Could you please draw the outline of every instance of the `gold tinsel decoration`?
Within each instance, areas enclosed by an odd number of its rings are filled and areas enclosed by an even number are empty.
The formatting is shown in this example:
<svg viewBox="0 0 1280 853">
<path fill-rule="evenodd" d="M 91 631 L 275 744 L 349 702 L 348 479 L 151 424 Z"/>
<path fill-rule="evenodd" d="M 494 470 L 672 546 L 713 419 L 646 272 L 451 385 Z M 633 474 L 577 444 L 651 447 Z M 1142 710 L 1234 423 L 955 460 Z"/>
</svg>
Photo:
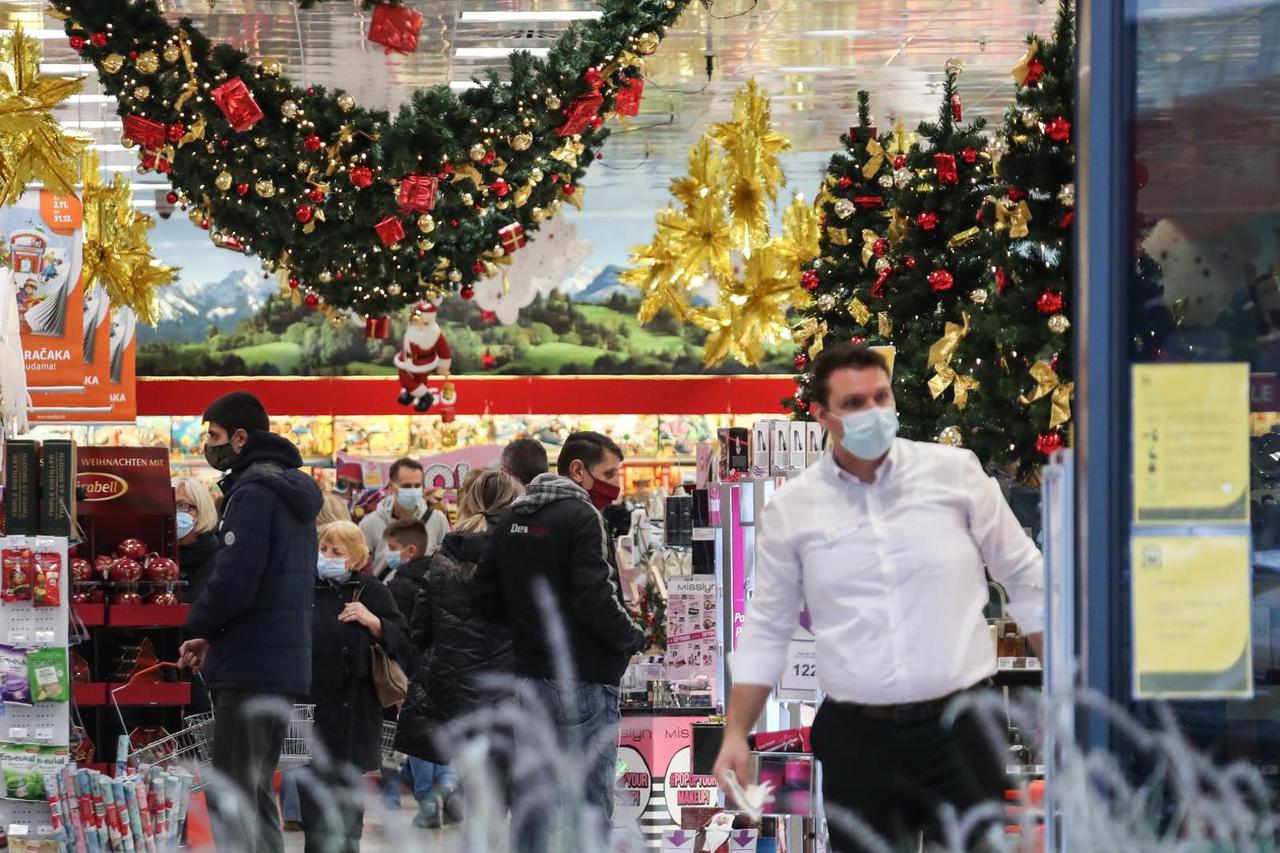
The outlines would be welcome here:
<svg viewBox="0 0 1280 853">
<path fill-rule="evenodd" d="M 94 284 L 104 288 L 112 305 L 132 307 L 140 321 L 149 324 L 156 323 L 155 293 L 158 288 L 171 284 L 176 278 L 178 269 L 156 262 L 146 236 L 155 224 L 152 218 L 132 208 L 132 185 L 118 173 L 109 185 L 100 181 L 98 156 L 92 153 L 85 155 L 82 169 L 84 182 L 83 201 L 84 222 L 83 277 L 86 289 Z"/>
<path fill-rule="evenodd" d="M 76 158 L 92 143 L 90 138 L 65 131 L 51 113 L 60 102 L 82 90 L 83 78 L 41 77 L 39 69 L 42 57 L 41 42 L 26 35 L 19 25 L 11 35 L 0 37 L 0 207 L 15 204 L 32 181 L 41 181 L 49 192 L 62 195 L 75 194 Z"/>
<path fill-rule="evenodd" d="M 809 304 L 810 296 L 799 286 L 801 269 L 819 255 L 820 225 L 815 208 L 798 197 L 784 210 L 782 234 L 771 234 L 769 209 L 786 184 L 778 155 L 790 146 L 773 128 L 769 99 L 752 81 L 736 95 L 732 121 L 716 125 L 690 150 L 688 175 L 673 181 L 669 190 L 679 205 L 658 212 L 656 234 L 651 244 L 633 249 L 632 264 L 619 278 L 644 292 L 639 318 L 645 324 L 665 309 L 678 321 L 695 325 L 709 333 L 702 358 L 708 366 L 733 358 L 748 366 L 761 362 L 767 347 L 790 339 L 789 310 Z M 716 291 L 712 306 L 694 305 L 694 294 L 706 288 Z M 735 269 L 735 256 L 741 256 L 740 269 Z"/>
</svg>

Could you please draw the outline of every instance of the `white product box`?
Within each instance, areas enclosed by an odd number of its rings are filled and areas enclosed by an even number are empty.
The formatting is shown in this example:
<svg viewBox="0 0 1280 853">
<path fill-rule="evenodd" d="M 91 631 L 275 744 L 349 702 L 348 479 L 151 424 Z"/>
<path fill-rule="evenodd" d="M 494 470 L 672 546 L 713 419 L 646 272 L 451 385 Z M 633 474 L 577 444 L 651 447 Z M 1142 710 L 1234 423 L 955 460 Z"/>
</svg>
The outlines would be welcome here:
<svg viewBox="0 0 1280 853">
<path fill-rule="evenodd" d="M 824 450 L 824 430 L 818 422 L 807 422 L 806 427 L 806 466 L 814 465 L 820 460 Z"/>
<path fill-rule="evenodd" d="M 790 421 L 779 419 L 771 421 L 770 476 L 784 476 L 792 470 L 791 465 L 792 460 L 790 452 L 791 436 Z"/>
<path fill-rule="evenodd" d="M 761 478 L 770 476 L 770 463 L 772 435 L 772 422 L 768 420 L 758 420 L 752 426 L 750 472 L 752 477 Z"/>
<path fill-rule="evenodd" d="M 796 471 L 803 470 L 807 465 L 806 449 L 807 445 L 807 422 L 792 420 L 790 424 L 790 431 L 789 442 L 790 458 L 789 467 Z"/>
</svg>

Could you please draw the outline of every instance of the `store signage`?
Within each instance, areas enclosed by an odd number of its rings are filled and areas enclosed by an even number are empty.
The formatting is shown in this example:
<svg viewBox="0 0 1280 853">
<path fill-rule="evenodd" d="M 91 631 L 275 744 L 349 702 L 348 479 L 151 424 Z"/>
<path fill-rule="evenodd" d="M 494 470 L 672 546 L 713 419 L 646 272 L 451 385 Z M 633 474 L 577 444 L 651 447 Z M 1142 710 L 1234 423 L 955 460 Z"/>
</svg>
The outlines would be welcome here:
<svg viewBox="0 0 1280 853">
<path fill-rule="evenodd" d="M 77 479 L 77 485 L 83 492 L 85 501 L 99 501 L 112 500 L 120 497 L 127 493 L 129 488 L 128 484 L 123 478 L 116 475 L 98 472 L 81 473 Z"/>
<path fill-rule="evenodd" d="M 168 449 L 161 447 L 81 447 L 77 449 L 77 486 L 84 490 L 87 499 L 79 504 L 78 511 L 84 532 L 90 539 L 90 552 L 107 554 L 120 540 L 138 537 L 160 555 L 176 557 L 175 506 Z"/>
<path fill-rule="evenodd" d="M 691 761 L 693 724 L 705 722 L 706 717 L 673 717 L 625 714 L 622 721 L 619 755 L 621 773 L 615 784 L 615 824 L 621 826 L 633 825 L 638 815 L 644 833 L 651 846 L 659 846 L 663 833 L 680 828 L 681 810 L 686 807 L 712 806 L 717 804 L 717 784 L 713 776 L 691 774 Z M 649 784 L 648 792 L 638 791 L 646 773 Z"/>
</svg>

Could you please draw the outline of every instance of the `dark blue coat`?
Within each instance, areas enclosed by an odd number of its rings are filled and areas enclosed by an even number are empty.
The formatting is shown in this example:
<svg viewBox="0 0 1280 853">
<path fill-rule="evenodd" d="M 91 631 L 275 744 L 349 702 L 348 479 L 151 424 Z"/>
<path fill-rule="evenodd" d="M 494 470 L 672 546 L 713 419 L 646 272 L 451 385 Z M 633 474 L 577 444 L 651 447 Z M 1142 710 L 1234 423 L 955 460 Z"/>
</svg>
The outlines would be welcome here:
<svg viewBox="0 0 1280 853">
<path fill-rule="evenodd" d="M 312 613 L 318 551 L 318 540 L 315 522 L 324 498 L 312 479 L 298 470 L 303 461 L 297 448 L 284 437 L 268 432 L 254 431 L 223 482 L 223 514 L 219 532 L 222 542 L 210 579 L 193 606 L 185 627 L 189 636 L 211 641 L 202 676 L 210 689 L 230 688 L 305 697 L 311 686 Z"/>
</svg>

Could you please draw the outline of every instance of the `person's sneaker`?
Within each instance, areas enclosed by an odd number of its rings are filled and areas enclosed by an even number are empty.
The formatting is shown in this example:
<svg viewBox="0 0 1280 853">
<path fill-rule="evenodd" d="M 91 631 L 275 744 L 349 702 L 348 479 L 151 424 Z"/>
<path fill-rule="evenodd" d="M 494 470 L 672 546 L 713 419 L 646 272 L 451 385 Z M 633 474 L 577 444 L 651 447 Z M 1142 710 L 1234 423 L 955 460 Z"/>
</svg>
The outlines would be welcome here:
<svg viewBox="0 0 1280 853">
<path fill-rule="evenodd" d="M 444 800 L 444 822 L 447 824 L 454 824 L 462 822 L 465 816 L 465 800 L 462 794 L 456 790 L 448 794 Z"/>
<path fill-rule="evenodd" d="M 415 827 L 430 829 L 440 828 L 442 824 L 443 807 L 439 797 L 432 796 L 420 802 L 418 811 L 412 822 Z"/>
</svg>

